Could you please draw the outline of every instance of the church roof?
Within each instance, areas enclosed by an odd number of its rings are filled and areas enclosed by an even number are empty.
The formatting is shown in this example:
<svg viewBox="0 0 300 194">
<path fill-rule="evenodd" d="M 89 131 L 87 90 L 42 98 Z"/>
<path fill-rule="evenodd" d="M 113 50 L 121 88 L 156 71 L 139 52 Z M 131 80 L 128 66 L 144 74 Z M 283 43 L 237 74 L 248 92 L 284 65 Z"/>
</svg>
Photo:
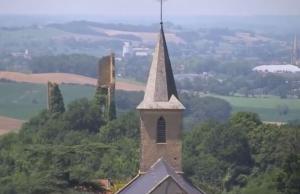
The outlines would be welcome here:
<svg viewBox="0 0 300 194">
<path fill-rule="evenodd" d="M 149 74 L 143 102 L 136 108 L 141 109 L 155 109 L 159 108 L 164 109 L 184 109 L 184 107 L 178 99 L 178 95 L 177 93 L 176 86 L 173 73 L 166 42 L 163 26 L 161 25 L 158 44 L 157 43 L 152 63 Z M 168 103 L 172 98 L 172 104 Z"/>
<path fill-rule="evenodd" d="M 206 194 L 202 191 L 201 191 L 188 182 L 186 180 L 181 174 L 177 174 L 173 168 L 163 159 L 161 158 L 151 167 L 149 171 L 144 174 L 140 174 L 135 178 L 127 185 L 117 193 L 120 194 L 148 194 L 152 192 L 166 180 L 169 178 L 176 182 L 176 183 L 185 193 L 190 194 Z"/>
</svg>

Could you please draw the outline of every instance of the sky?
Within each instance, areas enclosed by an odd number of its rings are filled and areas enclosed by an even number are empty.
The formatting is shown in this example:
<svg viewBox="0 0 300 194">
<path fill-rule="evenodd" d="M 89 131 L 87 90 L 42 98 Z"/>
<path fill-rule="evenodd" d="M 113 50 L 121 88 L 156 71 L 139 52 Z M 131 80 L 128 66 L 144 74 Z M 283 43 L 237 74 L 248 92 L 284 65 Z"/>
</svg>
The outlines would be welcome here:
<svg viewBox="0 0 300 194">
<path fill-rule="evenodd" d="M 106 15 L 133 16 L 154 15 L 159 13 L 159 4 L 157 0 L 0 0 L 0 14 L 48 14 L 52 15 L 63 14 L 77 14 Z M 300 0 L 169 0 L 164 3 L 164 12 L 168 15 L 180 16 L 203 15 L 300 15 Z"/>
</svg>

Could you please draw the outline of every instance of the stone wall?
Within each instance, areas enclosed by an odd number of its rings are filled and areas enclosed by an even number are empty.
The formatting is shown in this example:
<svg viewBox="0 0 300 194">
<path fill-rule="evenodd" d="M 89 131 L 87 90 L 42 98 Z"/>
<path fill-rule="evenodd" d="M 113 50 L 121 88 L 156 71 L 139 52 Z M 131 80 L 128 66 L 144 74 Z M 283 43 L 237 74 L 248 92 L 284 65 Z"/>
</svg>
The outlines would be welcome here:
<svg viewBox="0 0 300 194">
<path fill-rule="evenodd" d="M 182 111 L 178 110 L 163 111 L 157 110 L 140 110 L 141 128 L 141 142 L 140 165 L 140 172 L 147 172 L 149 169 L 158 159 L 163 157 L 178 173 L 182 172 L 182 140 L 181 142 L 182 134 Z M 157 132 L 156 128 L 157 126 L 157 122 L 160 117 L 164 118 L 166 122 L 166 143 L 157 143 L 156 140 Z"/>
</svg>

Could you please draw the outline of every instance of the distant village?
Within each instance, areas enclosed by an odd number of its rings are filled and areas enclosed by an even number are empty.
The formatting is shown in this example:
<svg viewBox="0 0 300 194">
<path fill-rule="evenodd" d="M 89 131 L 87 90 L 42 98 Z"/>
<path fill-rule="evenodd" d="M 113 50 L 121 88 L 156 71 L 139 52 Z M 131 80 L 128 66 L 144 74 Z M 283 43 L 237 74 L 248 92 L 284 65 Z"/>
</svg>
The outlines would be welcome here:
<svg viewBox="0 0 300 194">
<path fill-rule="evenodd" d="M 297 39 L 296 35 L 293 42 L 293 47 L 291 50 L 291 59 L 290 63 L 281 64 L 275 62 L 272 64 L 261 65 L 254 68 L 253 67 L 253 71 L 260 73 L 276 73 L 274 74 L 283 73 L 299 73 L 300 71 L 300 60 L 298 59 L 299 53 L 299 48 Z M 130 57 L 147 57 L 153 55 L 153 49 L 143 45 L 140 43 L 124 42 L 124 44 L 122 50 L 122 59 L 121 57 L 115 58 L 120 61 L 123 59 Z M 198 76 L 196 75 L 191 75 L 191 77 Z M 185 77 L 180 75 L 177 77 Z M 208 74 L 205 71 L 204 74 Z"/>
<path fill-rule="evenodd" d="M 147 47 L 143 46 L 142 46 L 139 44 L 134 44 L 130 42 L 124 42 L 124 44 L 122 52 L 122 57 L 124 58 L 132 56 L 143 57 L 149 56 L 153 54 L 154 50 Z"/>
</svg>

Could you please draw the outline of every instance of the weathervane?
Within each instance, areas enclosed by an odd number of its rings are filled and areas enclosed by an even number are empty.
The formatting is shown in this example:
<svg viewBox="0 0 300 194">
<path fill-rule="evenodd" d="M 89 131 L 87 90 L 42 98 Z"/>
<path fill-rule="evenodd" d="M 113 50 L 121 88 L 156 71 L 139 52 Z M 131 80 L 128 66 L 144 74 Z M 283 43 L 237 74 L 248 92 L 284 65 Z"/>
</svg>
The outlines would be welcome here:
<svg viewBox="0 0 300 194">
<path fill-rule="evenodd" d="M 161 4 L 160 7 L 160 24 L 163 24 L 163 2 L 167 0 L 159 0 Z"/>
</svg>

